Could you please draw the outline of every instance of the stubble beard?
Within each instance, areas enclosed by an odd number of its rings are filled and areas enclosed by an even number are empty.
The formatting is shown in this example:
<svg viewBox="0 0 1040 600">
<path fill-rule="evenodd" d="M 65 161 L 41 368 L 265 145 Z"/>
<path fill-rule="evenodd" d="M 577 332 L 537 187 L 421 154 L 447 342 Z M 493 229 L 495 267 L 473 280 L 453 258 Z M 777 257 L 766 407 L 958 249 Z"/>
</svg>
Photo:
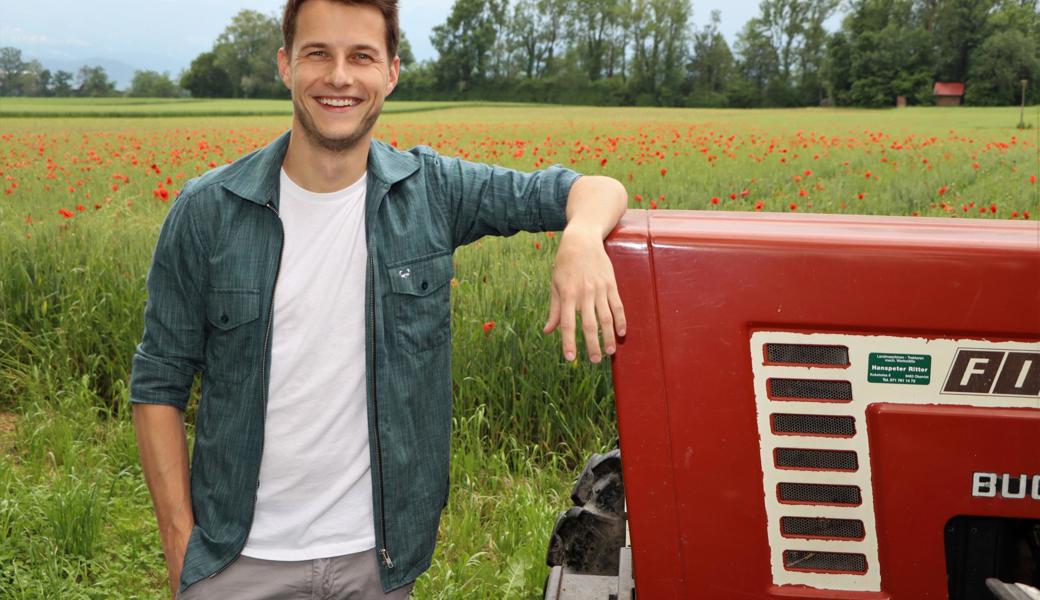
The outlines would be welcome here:
<svg viewBox="0 0 1040 600">
<path fill-rule="evenodd" d="M 304 110 L 298 99 L 293 98 L 294 112 L 304 134 L 310 142 L 327 151 L 337 153 L 347 152 L 355 148 L 371 131 L 375 125 L 381 113 L 382 105 L 375 106 L 363 117 L 359 126 L 354 132 L 342 137 L 328 137 L 320 131 L 308 112 Z"/>
</svg>

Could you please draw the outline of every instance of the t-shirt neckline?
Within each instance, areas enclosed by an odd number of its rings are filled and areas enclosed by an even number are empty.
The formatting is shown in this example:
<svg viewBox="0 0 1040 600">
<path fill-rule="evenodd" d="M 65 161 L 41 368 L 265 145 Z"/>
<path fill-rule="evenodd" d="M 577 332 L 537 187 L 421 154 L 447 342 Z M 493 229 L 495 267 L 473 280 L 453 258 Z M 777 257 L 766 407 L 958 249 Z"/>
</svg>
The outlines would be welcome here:
<svg viewBox="0 0 1040 600">
<path fill-rule="evenodd" d="M 317 201 L 327 201 L 340 199 L 346 197 L 351 197 L 363 191 L 367 181 L 367 169 L 358 180 L 339 190 L 331 192 L 314 192 L 302 187 L 294 181 L 282 167 L 281 172 L 281 177 L 282 185 L 289 187 L 291 192 L 298 196 Z"/>
</svg>

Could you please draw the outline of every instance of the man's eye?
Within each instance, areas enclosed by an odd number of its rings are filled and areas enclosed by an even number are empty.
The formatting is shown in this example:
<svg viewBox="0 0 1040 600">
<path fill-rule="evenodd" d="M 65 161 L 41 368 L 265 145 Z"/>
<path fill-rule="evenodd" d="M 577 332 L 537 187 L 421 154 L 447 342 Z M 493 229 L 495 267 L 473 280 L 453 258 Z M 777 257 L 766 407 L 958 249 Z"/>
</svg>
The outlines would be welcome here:
<svg viewBox="0 0 1040 600">
<path fill-rule="evenodd" d="M 321 50 L 316 50 L 309 53 L 308 52 L 308 56 L 311 56 L 322 57 L 326 55 L 326 52 Z"/>
<path fill-rule="evenodd" d="M 356 60 L 366 61 L 371 60 L 371 56 L 367 54 L 363 53 L 359 53 L 355 55 Z"/>
</svg>

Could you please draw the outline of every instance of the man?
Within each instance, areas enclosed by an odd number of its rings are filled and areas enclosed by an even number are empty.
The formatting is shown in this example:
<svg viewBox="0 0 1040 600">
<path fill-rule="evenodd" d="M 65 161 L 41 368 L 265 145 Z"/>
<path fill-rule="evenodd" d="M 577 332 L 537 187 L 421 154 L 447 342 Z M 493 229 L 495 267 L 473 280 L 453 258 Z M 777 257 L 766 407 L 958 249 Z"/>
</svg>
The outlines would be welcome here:
<svg viewBox="0 0 1040 600">
<path fill-rule="evenodd" d="M 453 249 L 485 235 L 565 228 L 556 259 L 546 333 L 561 329 L 563 356 L 574 361 L 576 311 L 580 311 L 587 353 L 592 361 L 600 361 L 599 326 L 607 355 L 614 352 L 615 334 L 624 335 L 624 314 L 602 241 L 624 211 L 627 195 L 620 183 L 604 177 L 581 177 L 560 167 L 528 174 L 440 157 L 426 147 L 404 153 L 372 140 L 372 128 L 399 75 L 397 0 L 288 0 L 283 21 L 284 46 L 278 53 L 279 74 L 293 96 L 293 129 L 267 147 L 189 183 L 171 209 L 161 231 L 149 275 L 144 337 L 134 357 L 131 397 L 142 464 L 155 507 L 172 592 L 182 598 L 407 598 L 415 579 L 430 565 L 440 513 L 447 500 L 451 398 L 449 324 Z M 203 371 L 190 480 L 183 414 L 195 373 Z"/>
</svg>

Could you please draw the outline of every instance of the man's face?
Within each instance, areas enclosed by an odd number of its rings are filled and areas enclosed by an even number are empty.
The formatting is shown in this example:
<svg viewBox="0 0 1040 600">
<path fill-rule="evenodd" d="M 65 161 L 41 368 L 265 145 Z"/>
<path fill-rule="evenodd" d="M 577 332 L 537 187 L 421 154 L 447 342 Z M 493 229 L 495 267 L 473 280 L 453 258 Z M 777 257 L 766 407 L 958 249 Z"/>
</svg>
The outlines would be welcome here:
<svg viewBox="0 0 1040 600">
<path fill-rule="evenodd" d="M 383 16 L 376 7 L 365 5 L 347 5 L 327 0 L 309 0 L 300 7 L 291 56 L 284 47 L 278 51 L 279 72 L 284 83 L 291 90 L 294 109 L 294 128 L 303 131 L 309 143 L 329 151 L 342 152 L 367 142 L 386 98 L 397 83 L 400 65 L 398 57 L 388 57 L 385 39 L 386 25 Z"/>
</svg>

